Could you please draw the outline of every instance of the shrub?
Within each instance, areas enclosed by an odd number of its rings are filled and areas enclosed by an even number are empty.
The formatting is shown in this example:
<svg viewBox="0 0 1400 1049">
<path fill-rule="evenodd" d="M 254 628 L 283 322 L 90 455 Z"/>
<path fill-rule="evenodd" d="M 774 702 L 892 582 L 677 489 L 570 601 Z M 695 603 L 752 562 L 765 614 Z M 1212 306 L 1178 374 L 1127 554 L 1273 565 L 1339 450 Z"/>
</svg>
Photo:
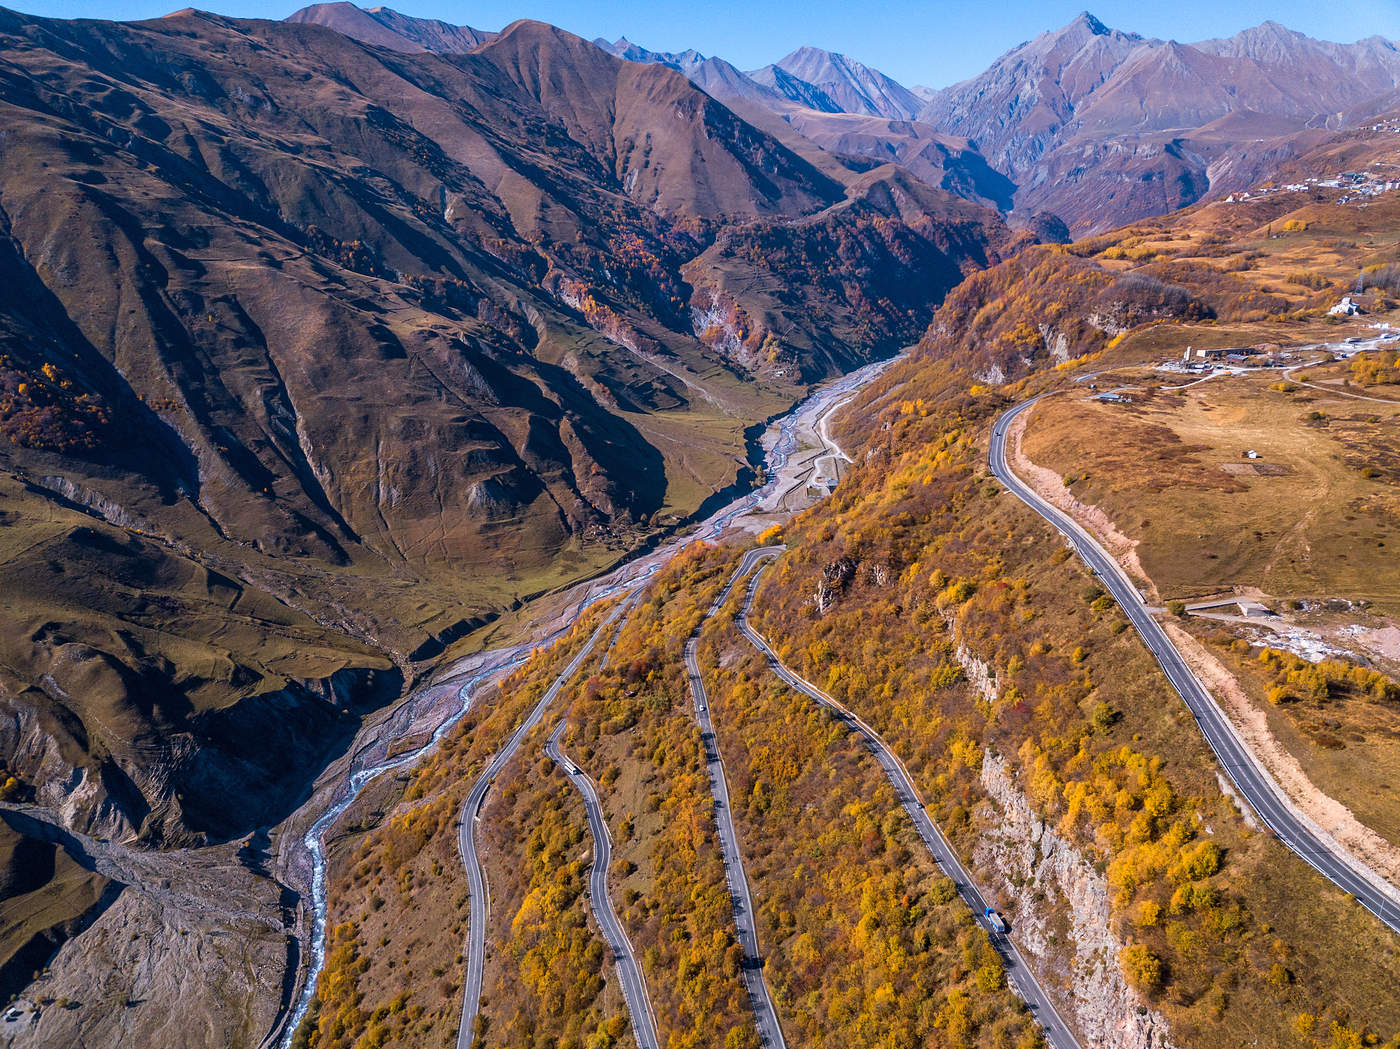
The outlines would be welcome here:
<svg viewBox="0 0 1400 1049">
<path fill-rule="evenodd" d="M 1286 279 L 1290 283 L 1296 284 L 1314 290 L 1320 290 L 1328 286 L 1331 282 L 1321 275 L 1313 271 L 1296 271 L 1289 274 Z"/>
<path fill-rule="evenodd" d="M 990 993 L 999 990 L 1005 986 L 1005 973 L 1000 963 L 996 961 L 992 961 L 978 968 L 976 974 L 977 985 L 985 993 Z"/>
<path fill-rule="evenodd" d="M 1131 944 L 1120 953 L 1120 964 L 1126 977 L 1132 986 L 1145 993 L 1153 993 L 1161 988 L 1164 976 L 1164 968 L 1161 960 L 1146 947 L 1140 944 Z"/>
<path fill-rule="evenodd" d="M 1106 735 L 1118 719 L 1118 715 L 1106 701 L 1099 701 L 1096 705 L 1091 716 L 1091 722 L 1099 735 Z"/>
<path fill-rule="evenodd" d="M 1177 863 L 1170 872 L 1175 881 L 1198 880 L 1211 876 L 1219 870 L 1222 853 L 1219 847 L 1214 841 L 1200 841 L 1192 846 L 1183 850 Z"/>
</svg>

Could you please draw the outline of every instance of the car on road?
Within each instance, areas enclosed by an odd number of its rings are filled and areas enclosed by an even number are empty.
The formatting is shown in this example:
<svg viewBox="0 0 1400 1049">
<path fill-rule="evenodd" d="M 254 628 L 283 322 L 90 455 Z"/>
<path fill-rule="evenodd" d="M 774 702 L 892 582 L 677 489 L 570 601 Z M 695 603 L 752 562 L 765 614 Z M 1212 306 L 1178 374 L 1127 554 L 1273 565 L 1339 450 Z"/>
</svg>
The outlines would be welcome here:
<svg viewBox="0 0 1400 1049">
<path fill-rule="evenodd" d="M 1004 934 L 1008 932 L 1009 926 L 1001 914 L 991 907 L 987 907 L 984 911 L 984 917 L 987 922 L 996 932 Z"/>
</svg>

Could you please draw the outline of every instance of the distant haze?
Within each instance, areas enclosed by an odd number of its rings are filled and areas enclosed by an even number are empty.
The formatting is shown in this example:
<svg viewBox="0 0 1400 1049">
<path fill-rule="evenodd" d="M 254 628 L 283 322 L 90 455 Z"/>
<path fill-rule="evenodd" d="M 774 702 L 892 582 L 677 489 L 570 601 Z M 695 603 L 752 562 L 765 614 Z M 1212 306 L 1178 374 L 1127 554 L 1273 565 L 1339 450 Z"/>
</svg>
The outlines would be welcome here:
<svg viewBox="0 0 1400 1049">
<path fill-rule="evenodd" d="M 1003 0 L 990 15 L 987 4 L 889 0 L 871 9 L 832 0 L 801 3 L 759 3 L 718 0 L 702 4 L 658 3 L 627 0 L 479 0 L 469 4 L 435 0 L 390 4 L 405 14 L 495 31 L 520 17 L 547 21 L 589 39 L 625 37 L 645 47 L 663 51 L 695 48 L 707 55 L 720 55 L 742 69 L 757 69 L 806 44 L 846 54 L 879 69 L 905 85 L 941 87 L 978 73 L 1006 50 L 1043 32 L 1066 24 L 1084 8 L 1086 0 Z M 1186 42 L 1230 35 L 1270 18 L 1319 39 L 1349 42 L 1372 34 L 1400 40 L 1400 5 L 1391 0 L 1354 0 L 1343 8 L 1308 0 L 1241 0 L 1227 4 L 1197 0 L 1147 6 L 1123 0 L 1089 4 L 1092 13 L 1112 28 Z M 21 0 L 15 5 L 30 13 L 65 18 L 139 19 L 157 17 L 178 6 L 174 0 Z M 301 5 L 294 0 L 230 0 L 221 4 L 203 0 L 220 13 L 239 17 L 284 18 Z"/>
</svg>

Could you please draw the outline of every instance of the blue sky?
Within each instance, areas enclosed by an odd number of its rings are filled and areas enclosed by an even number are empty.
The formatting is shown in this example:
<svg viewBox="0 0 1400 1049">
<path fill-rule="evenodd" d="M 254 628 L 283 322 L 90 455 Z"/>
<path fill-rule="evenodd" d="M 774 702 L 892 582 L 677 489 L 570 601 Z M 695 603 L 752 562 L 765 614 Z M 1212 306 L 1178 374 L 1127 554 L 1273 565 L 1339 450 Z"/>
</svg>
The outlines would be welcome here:
<svg viewBox="0 0 1400 1049">
<path fill-rule="evenodd" d="M 654 50 L 682 50 L 688 47 L 726 58 L 746 70 L 774 61 L 804 43 L 839 51 L 879 68 L 907 85 L 943 86 L 981 71 L 999 54 L 1042 31 L 1068 23 L 1084 8 L 1085 0 L 961 0 L 888 0 L 867 4 L 826 0 L 769 3 L 764 0 L 716 0 L 682 3 L 666 0 L 391 0 L 387 5 L 408 14 L 495 30 L 522 16 L 548 21 L 588 38 L 625 36 Z M 1109 26 L 1152 36 L 1188 41 L 1230 34 L 1270 18 L 1313 36 L 1346 42 L 1374 34 L 1400 41 L 1400 0 L 1351 0 L 1343 5 L 1311 0 L 1178 0 L 1174 3 L 1145 5 L 1138 0 L 1091 3 L 1090 10 Z M 187 0 L 3 0 L 4 5 L 52 17 L 153 18 L 184 4 Z M 283 18 L 305 0 L 194 0 L 196 5 L 242 17 Z M 361 0 L 362 6 L 372 6 L 379 0 Z"/>
</svg>

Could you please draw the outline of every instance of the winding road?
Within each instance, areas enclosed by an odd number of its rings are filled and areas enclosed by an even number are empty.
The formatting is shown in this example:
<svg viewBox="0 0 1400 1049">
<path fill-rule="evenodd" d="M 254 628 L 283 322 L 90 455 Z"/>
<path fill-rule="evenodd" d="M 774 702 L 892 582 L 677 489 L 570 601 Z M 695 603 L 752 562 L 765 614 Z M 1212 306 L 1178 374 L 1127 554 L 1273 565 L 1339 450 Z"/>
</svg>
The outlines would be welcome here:
<svg viewBox="0 0 1400 1049">
<path fill-rule="evenodd" d="M 559 742 L 567 723 L 562 720 L 547 741 L 544 751 L 564 772 L 583 797 L 594 846 L 590 880 L 590 894 L 593 913 L 612 951 L 624 997 L 630 1014 L 638 1049 L 660 1049 L 655 1022 L 644 978 L 629 941 L 618 919 L 608 888 L 608 874 L 611 864 L 611 840 L 596 791 L 589 777 L 563 753 Z"/>
<path fill-rule="evenodd" d="M 1323 875 L 1377 916 L 1390 929 L 1400 934 L 1400 893 L 1382 877 L 1339 846 L 1323 830 L 1296 810 L 1281 787 L 1259 764 L 1202 682 L 1196 677 L 1120 566 L 1088 531 L 1038 495 L 1011 470 L 1007 460 L 1007 434 L 1013 420 L 1048 394 L 1043 394 L 1011 408 L 995 421 L 988 455 L 992 472 L 1008 490 L 1068 538 L 1078 555 L 1102 581 L 1131 622 L 1186 705 L 1231 781 L 1277 838 Z"/>
<path fill-rule="evenodd" d="M 466 978 L 463 991 L 463 1009 L 457 1039 L 457 1049 L 469 1049 L 474 1041 L 476 1021 L 479 1013 L 485 961 L 485 932 L 489 909 L 489 893 L 475 838 L 476 823 L 480 818 L 486 797 L 497 776 L 519 750 L 527 735 L 538 725 L 547 709 L 588 658 L 600 637 L 632 606 L 633 598 L 621 602 L 593 632 L 472 786 L 462 807 L 458 832 L 458 846 L 468 878 L 470 897 Z"/>
<path fill-rule="evenodd" d="M 586 608 L 619 592 L 638 586 L 694 541 L 715 539 L 744 514 L 774 512 L 796 464 L 793 460 L 800 434 L 812 429 L 834 407 L 904 358 L 906 352 L 862 368 L 822 387 L 773 424 L 764 440 L 767 483 L 741 496 L 700 522 L 692 534 L 679 535 L 602 575 L 569 588 L 568 610 L 560 613 L 563 625 L 482 653 L 446 670 L 438 684 L 452 683 L 457 701 L 437 724 L 425 746 L 388 757 L 389 743 L 413 734 L 419 724 L 420 700 L 433 710 L 432 688 L 418 691 L 377 724 L 363 728 L 353 753 L 320 778 L 314 795 L 292 819 L 305 819 L 306 826 L 296 834 L 304 852 L 285 865 L 305 861 L 306 873 L 295 883 L 303 886 L 309 919 L 300 937 L 304 961 L 292 986 L 290 1007 L 283 1009 L 262 1042 L 263 1049 L 289 1049 L 316 991 L 317 982 L 324 967 L 328 905 L 326 837 L 368 783 L 384 773 L 411 765 L 430 752 L 473 706 L 485 687 L 524 663 L 533 649 L 551 645 Z"/>
<path fill-rule="evenodd" d="M 1395 399 L 1378 397 L 1352 392 L 1339 386 L 1327 386 L 1305 380 L 1297 376 L 1297 372 L 1326 362 L 1324 358 L 1284 370 L 1282 374 L 1284 379 L 1323 393 L 1338 397 L 1384 404 L 1394 407 L 1399 403 Z"/>
<path fill-rule="evenodd" d="M 833 486 L 840 481 L 840 463 L 852 464 L 853 460 L 828 433 L 828 426 L 831 416 L 853 398 L 854 394 L 833 403 L 821 413 L 813 430 L 827 451 L 813 459 L 813 479 L 828 476 Z M 829 472 L 823 468 L 823 463 L 831 463 Z"/>
<path fill-rule="evenodd" d="M 690 688 L 701 733 L 714 802 L 717 832 L 740 945 L 744 953 L 741 970 L 751 1001 L 761 1044 L 772 1049 L 787 1049 L 766 981 L 756 931 L 756 919 L 737 835 L 734 826 L 726 778 L 711 718 L 708 698 L 701 675 L 697 657 L 700 626 L 686 642 L 684 654 Z M 747 551 L 739 566 L 708 611 L 702 624 L 716 615 L 727 600 L 738 580 L 762 560 L 781 552 L 781 546 Z"/>
<path fill-rule="evenodd" d="M 870 725 L 824 691 L 786 667 L 765 638 L 747 620 L 763 574 L 762 569 L 753 576 L 737 621 L 740 632 L 766 659 L 772 672 L 788 685 L 833 712 L 837 720 L 859 736 L 880 765 L 938 867 L 951 878 L 958 893 L 985 931 L 1001 958 L 1011 987 L 1020 995 L 1044 1031 L 1047 1043 L 1055 1049 L 1080 1049 L 1079 1043 L 1032 972 L 1015 943 L 986 918 L 987 901 L 946 839 L 930 819 L 923 800 L 905 765 Z M 779 551 L 769 548 L 750 553 L 770 556 Z"/>
</svg>

